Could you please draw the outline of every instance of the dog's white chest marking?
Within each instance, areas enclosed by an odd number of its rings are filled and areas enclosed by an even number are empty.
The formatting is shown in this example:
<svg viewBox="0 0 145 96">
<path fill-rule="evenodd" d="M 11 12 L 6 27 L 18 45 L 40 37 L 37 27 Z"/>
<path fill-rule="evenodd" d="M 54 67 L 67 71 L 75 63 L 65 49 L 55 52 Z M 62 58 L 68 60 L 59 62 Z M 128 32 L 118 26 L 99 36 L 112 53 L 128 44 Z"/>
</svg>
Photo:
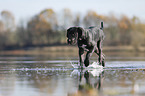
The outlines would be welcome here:
<svg viewBox="0 0 145 96">
<path fill-rule="evenodd" d="M 84 44 L 81 46 L 85 51 L 89 51 L 86 47 L 88 46 Z"/>
<path fill-rule="evenodd" d="M 84 45 L 83 43 L 82 48 L 84 48 L 88 45 Z"/>
</svg>

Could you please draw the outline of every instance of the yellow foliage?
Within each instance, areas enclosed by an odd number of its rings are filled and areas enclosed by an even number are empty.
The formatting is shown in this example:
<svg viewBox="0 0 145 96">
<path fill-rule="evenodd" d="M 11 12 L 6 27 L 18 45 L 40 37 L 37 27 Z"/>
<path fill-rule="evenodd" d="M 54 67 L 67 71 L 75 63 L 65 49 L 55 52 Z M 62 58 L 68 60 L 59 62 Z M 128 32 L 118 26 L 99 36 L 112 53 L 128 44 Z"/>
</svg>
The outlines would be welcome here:
<svg viewBox="0 0 145 96">
<path fill-rule="evenodd" d="M 124 22 L 119 22 L 119 27 L 122 29 L 128 29 L 128 25 Z"/>
<path fill-rule="evenodd" d="M 125 29 L 125 30 L 129 28 L 131 26 L 131 22 L 129 18 L 126 16 L 124 14 L 119 22 L 119 24 L 118 24 L 121 29 Z"/>
</svg>

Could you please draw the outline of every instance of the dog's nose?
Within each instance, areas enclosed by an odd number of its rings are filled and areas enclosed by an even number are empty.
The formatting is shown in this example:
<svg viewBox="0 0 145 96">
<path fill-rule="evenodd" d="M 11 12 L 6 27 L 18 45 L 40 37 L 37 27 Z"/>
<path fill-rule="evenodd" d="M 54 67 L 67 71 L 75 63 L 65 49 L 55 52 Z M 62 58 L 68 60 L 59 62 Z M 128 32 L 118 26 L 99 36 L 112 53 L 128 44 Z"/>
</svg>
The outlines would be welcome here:
<svg viewBox="0 0 145 96">
<path fill-rule="evenodd" d="M 72 38 L 72 41 L 76 40 L 74 39 L 76 38 Z"/>
</svg>

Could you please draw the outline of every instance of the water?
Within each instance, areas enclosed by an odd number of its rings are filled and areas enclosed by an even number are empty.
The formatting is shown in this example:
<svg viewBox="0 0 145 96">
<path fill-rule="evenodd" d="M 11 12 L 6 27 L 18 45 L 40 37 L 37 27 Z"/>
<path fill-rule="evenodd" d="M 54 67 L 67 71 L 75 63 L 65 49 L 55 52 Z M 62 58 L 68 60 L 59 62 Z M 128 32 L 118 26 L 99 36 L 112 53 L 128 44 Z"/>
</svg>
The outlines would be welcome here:
<svg viewBox="0 0 145 96">
<path fill-rule="evenodd" d="M 70 62 L 77 63 L 78 63 L 78 61 L 77 56 L 54 56 L 54 57 L 43 55 L 1 55 L 0 58 L 0 96 L 144 96 L 145 94 L 145 61 L 145 57 L 144 56 L 138 57 L 132 56 L 128 57 L 120 56 L 107 56 L 106 59 L 106 67 L 103 69 L 86 69 L 82 70 L 78 69 L 72 67 Z M 96 57 L 92 57 L 92 62 L 94 62 Z"/>
</svg>

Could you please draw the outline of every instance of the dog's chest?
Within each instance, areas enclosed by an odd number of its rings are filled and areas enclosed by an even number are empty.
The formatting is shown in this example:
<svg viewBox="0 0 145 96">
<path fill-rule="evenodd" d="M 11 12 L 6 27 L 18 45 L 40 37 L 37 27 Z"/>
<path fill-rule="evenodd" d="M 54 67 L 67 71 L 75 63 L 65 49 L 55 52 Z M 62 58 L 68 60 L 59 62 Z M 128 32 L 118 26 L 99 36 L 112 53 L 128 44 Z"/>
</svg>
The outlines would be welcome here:
<svg viewBox="0 0 145 96">
<path fill-rule="evenodd" d="M 89 51 L 89 47 L 92 45 L 89 45 L 87 41 L 81 40 L 83 41 L 79 41 L 78 43 L 78 47 L 81 48 L 85 49 L 83 50 L 85 51 Z"/>
</svg>

